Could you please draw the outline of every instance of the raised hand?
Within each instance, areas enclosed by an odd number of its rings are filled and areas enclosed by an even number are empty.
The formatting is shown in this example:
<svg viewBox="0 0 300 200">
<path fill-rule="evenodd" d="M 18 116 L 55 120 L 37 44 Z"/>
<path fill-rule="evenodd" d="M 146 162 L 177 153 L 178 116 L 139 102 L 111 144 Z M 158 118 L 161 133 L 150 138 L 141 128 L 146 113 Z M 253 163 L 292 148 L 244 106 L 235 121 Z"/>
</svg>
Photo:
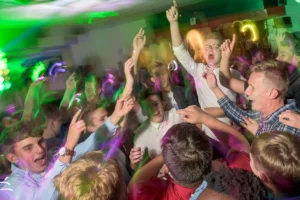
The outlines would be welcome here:
<svg viewBox="0 0 300 200">
<path fill-rule="evenodd" d="M 137 147 L 139 148 L 132 148 L 130 152 L 130 156 L 129 156 L 131 164 L 135 165 L 139 163 L 141 161 L 142 157 L 141 148 Z"/>
<path fill-rule="evenodd" d="M 168 10 L 166 11 L 166 15 L 169 22 L 172 23 L 177 22 L 178 20 L 178 11 L 176 7 L 174 6 L 173 6 Z"/>
<path fill-rule="evenodd" d="M 279 115 L 279 121 L 284 124 L 295 128 L 300 129 L 300 115 L 298 113 L 288 110 L 284 112 Z"/>
<path fill-rule="evenodd" d="M 66 82 L 66 86 L 68 89 L 72 89 L 76 87 L 75 73 L 72 73 L 70 77 L 68 78 Z"/>
<path fill-rule="evenodd" d="M 229 58 L 231 55 L 234 48 L 234 47 L 236 40 L 236 36 L 234 33 L 233 36 L 232 40 L 228 40 L 230 39 L 225 40 L 221 46 L 222 58 Z"/>
<path fill-rule="evenodd" d="M 279 49 L 281 41 L 283 41 L 285 37 L 285 34 L 283 33 L 277 33 L 279 34 L 275 34 L 275 39 L 278 47 Z"/>
<path fill-rule="evenodd" d="M 212 71 L 208 70 L 207 70 L 205 78 L 210 89 L 213 90 L 217 88 L 218 87 L 217 82 L 215 75 Z"/>
<path fill-rule="evenodd" d="M 133 47 L 134 51 L 140 51 L 144 48 L 146 41 L 146 36 L 144 35 L 144 31 L 145 32 L 143 28 L 142 27 L 139 31 L 139 32 L 135 37 L 133 41 Z"/>
<path fill-rule="evenodd" d="M 126 99 L 125 97 L 121 97 L 117 102 L 115 106 L 115 109 L 112 115 L 111 116 L 111 123 L 115 125 L 119 123 L 119 122 L 122 118 L 123 117 L 131 111 L 133 107 L 135 102 L 135 98 L 134 97 L 130 97 Z"/>
<path fill-rule="evenodd" d="M 249 131 L 252 135 L 256 136 L 256 134 L 258 130 L 259 126 L 257 122 L 254 120 L 250 118 L 244 117 L 242 117 L 244 121 L 245 122 L 242 122 L 239 124 Z"/>
<path fill-rule="evenodd" d="M 68 134 L 66 142 L 66 146 L 71 149 L 74 149 L 75 147 L 78 143 L 80 137 L 82 133 L 86 131 L 86 125 L 84 121 L 82 120 L 77 120 L 80 115 L 81 111 L 80 109 L 73 117 L 69 127 Z"/>
<path fill-rule="evenodd" d="M 198 124 L 202 123 L 204 111 L 200 108 L 194 105 L 192 106 L 190 106 L 182 110 L 178 110 L 177 113 L 178 114 L 180 114 L 183 121 L 188 122 L 194 124 Z"/>
<path fill-rule="evenodd" d="M 126 83 L 128 83 L 133 84 L 134 80 L 133 71 L 135 63 L 134 59 L 132 58 L 129 59 L 125 62 L 124 71 L 126 79 Z"/>
</svg>

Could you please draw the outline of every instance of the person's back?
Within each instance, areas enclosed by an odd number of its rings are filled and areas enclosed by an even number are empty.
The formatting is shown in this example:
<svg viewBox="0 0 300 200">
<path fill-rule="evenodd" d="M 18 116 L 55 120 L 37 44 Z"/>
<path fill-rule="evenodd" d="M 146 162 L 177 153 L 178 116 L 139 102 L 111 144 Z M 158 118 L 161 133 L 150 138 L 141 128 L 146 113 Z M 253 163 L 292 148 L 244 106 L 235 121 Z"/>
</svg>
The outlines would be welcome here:
<svg viewBox="0 0 300 200">
<path fill-rule="evenodd" d="M 211 170 L 212 150 L 208 138 L 199 128 L 191 124 L 181 123 L 183 124 L 178 124 L 169 129 L 162 140 L 162 154 L 150 162 L 138 171 L 136 175 L 129 185 L 130 190 L 129 195 L 129 200 L 140 199 L 162 199 L 164 200 L 189 199 L 198 187 L 202 185 L 205 189 L 205 184 L 203 180 L 204 175 L 208 174 Z M 155 172 L 161 168 L 165 164 L 166 168 L 166 180 L 158 178 Z"/>
</svg>

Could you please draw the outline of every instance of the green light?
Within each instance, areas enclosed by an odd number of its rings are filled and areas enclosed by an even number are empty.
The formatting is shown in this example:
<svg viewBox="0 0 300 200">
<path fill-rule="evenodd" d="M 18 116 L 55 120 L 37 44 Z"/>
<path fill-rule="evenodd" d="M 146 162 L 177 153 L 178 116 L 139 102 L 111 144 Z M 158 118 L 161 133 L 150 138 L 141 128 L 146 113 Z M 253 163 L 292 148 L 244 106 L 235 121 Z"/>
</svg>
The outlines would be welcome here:
<svg viewBox="0 0 300 200">
<path fill-rule="evenodd" d="M 38 80 L 36 79 L 39 78 L 46 69 L 45 64 L 42 62 L 40 62 L 36 64 L 33 68 L 34 68 L 32 72 L 31 77 L 30 77 L 32 81 Z"/>
<path fill-rule="evenodd" d="M 102 19 L 112 17 L 119 16 L 119 13 L 118 12 L 108 11 L 104 11 L 102 12 L 92 12 L 85 14 L 78 19 L 78 23 L 81 24 L 83 24 L 84 19 L 88 18 L 88 24 L 92 24 L 93 19 L 96 18 Z"/>
<path fill-rule="evenodd" d="M 9 90 L 7 89 L 11 88 L 11 83 L 9 82 L 4 82 L 4 90 Z"/>
<path fill-rule="evenodd" d="M 2 84 L 4 80 L 4 79 L 1 75 L 0 77 L 0 84 Z"/>
<path fill-rule="evenodd" d="M 4 88 L 4 85 L 2 84 L 0 84 L 0 90 L 1 92 Z"/>
</svg>

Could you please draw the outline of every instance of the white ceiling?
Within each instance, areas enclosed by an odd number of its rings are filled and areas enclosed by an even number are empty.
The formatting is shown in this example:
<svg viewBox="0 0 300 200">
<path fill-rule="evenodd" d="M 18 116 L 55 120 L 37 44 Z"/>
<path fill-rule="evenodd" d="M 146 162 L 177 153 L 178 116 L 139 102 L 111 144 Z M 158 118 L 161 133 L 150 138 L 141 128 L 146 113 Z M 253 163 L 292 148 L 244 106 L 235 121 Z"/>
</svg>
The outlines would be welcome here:
<svg viewBox="0 0 300 200">
<path fill-rule="evenodd" d="M 142 12 L 146 14 L 148 13 L 161 11 L 172 5 L 173 0 L 34 0 L 29 4 L 23 4 L 19 3 L 15 0 L 0 0 L 0 24 L 5 24 L 7 25 L 14 22 L 25 22 L 42 20 L 67 18 L 80 15 L 85 13 L 94 12 L 104 12 L 102 11 L 118 12 L 120 17 L 125 16 L 128 14 L 132 15 L 136 12 L 140 13 Z M 181 6 L 198 2 L 205 1 L 203 0 L 177 0 L 177 4 Z"/>
</svg>

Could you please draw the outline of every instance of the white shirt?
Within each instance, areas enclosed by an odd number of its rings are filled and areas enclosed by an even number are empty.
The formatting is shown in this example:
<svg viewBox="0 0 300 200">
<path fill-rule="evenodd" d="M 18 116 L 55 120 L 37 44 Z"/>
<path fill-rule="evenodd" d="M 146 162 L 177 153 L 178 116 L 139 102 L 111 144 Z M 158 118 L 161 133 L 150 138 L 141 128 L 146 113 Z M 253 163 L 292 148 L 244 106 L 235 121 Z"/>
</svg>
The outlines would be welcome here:
<svg viewBox="0 0 300 200">
<path fill-rule="evenodd" d="M 157 156 L 162 152 L 161 145 L 161 140 L 165 134 L 173 125 L 178 124 L 183 122 L 183 120 L 181 120 L 180 115 L 176 113 L 176 110 L 177 109 L 173 108 L 169 111 L 165 111 L 165 114 L 163 122 L 159 123 L 152 122 L 148 119 L 135 131 L 135 135 L 134 148 L 139 147 L 142 149 L 141 150 L 143 156 L 145 152 L 146 149 L 151 159 L 155 158 Z"/>
<path fill-rule="evenodd" d="M 205 73 L 208 66 L 201 63 L 196 63 L 189 53 L 185 48 L 183 44 L 177 47 L 173 47 L 174 54 L 183 66 L 193 77 L 195 81 L 195 84 L 198 97 L 199 103 L 202 109 L 213 107 L 220 107 L 214 94 L 210 89 L 207 84 L 206 79 L 203 78 L 203 74 Z M 236 93 L 221 85 L 219 78 L 219 67 L 212 70 L 216 77 L 218 85 L 223 92 L 234 102 L 236 102 Z M 216 139 L 216 137 L 210 129 L 203 125 L 203 129 L 210 138 Z M 241 79 L 241 76 L 239 72 L 233 69 L 231 69 L 232 76 L 238 79 Z M 230 125 L 230 120 L 226 117 L 218 118 L 219 120 L 224 122 Z"/>
</svg>

